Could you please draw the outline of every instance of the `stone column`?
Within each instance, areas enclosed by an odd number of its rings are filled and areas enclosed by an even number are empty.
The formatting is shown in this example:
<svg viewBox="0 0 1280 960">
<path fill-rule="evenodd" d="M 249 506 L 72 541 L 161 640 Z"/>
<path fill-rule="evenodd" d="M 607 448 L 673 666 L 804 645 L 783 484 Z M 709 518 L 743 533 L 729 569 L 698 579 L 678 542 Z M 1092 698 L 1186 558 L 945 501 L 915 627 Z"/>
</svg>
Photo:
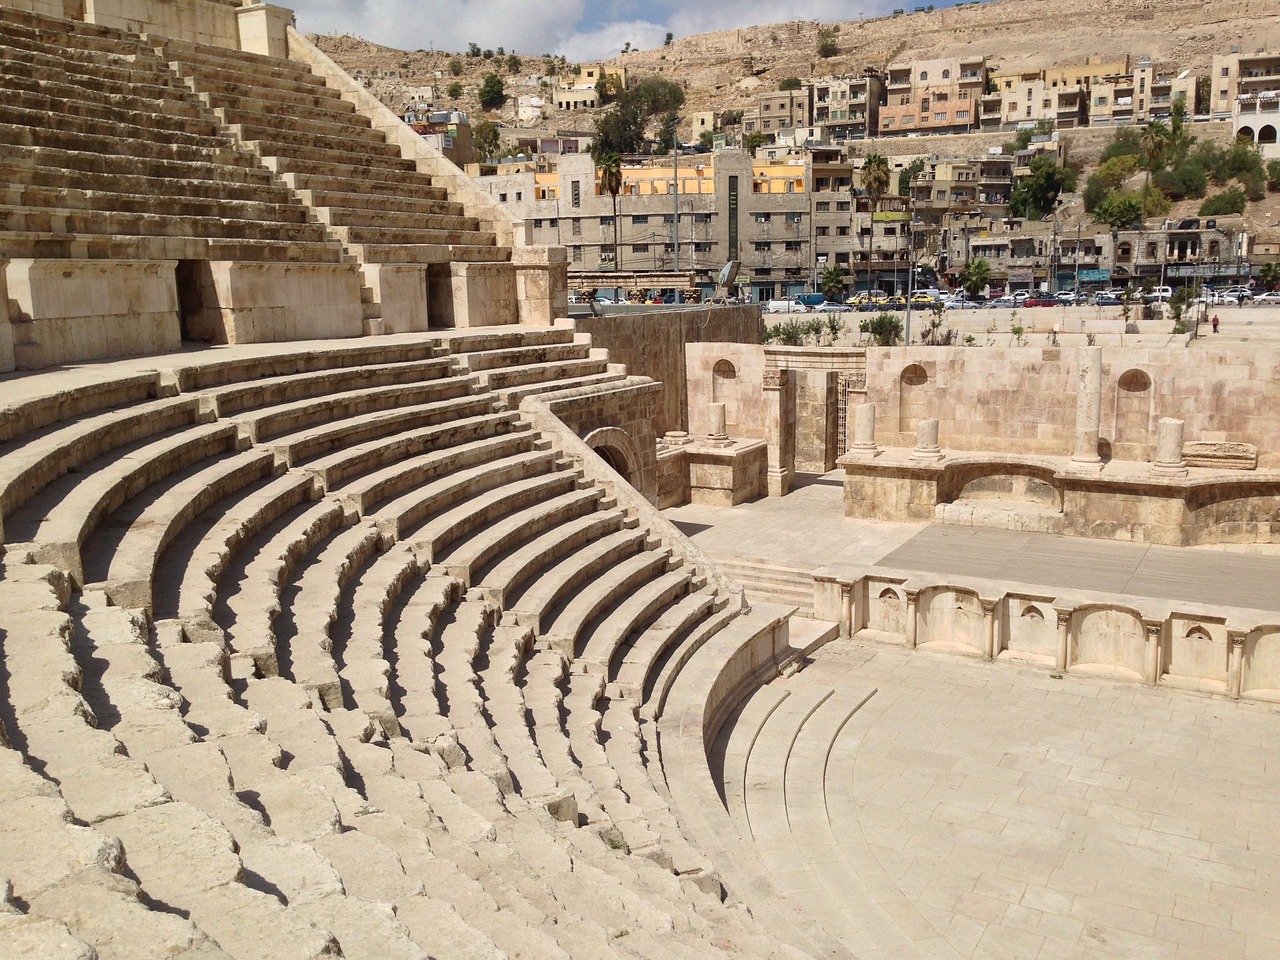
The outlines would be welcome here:
<svg viewBox="0 0 1280 960">
<path fill-rule="evenodd" d="M 853 406 L 853 439 L 849 451 L 849 455 L 868 458 L 873 458 L 879 456 L 881 452 L 875 441 L 875 405 L 870 402 Z"/>
<path fill-rule="evenodd" d="M 704 442 L 711 446 L 723 447 L 731 445 L 731 441 L 727 433 L 726 404 L 722 402 L 714 402 L 707 405 L 711 427 L 707 438 Z"/>
<path fill-rule="evenodd" d="M 1146 636 L 1144 681 L 1148 684 L 1154 685 L 1158 682 L 1160 670 L 1160 633 L 1163 625 L 1161 621 L 1144 620 Z"/>
<path fill-rule="evenodd" d="M 840 583 L 841 595 L 841 605 L 840 638 L 849 639 L 853 633 L 853 585 L 849 583 Z"/>
<path fill-rule="evenodd" d="M 1157 425 L 1156 451 L 1151 471 L 1159 476 L 1181 477 L 1188 475 L 1188 469 L 1182 455 L 1184 432 L 1184 421 L 1176 419 L 1161 417 Z"/>
<path fill-rule="evenodd" d="M 935 461 L 943 459 L 944 455 L 939 446 L 939 421 L 935 419 L 921 420 L 918 425 L 916 446 L 909 459 L 919 461 Z"/>
<path fill-rule="evenodd" d="M 1057 610 L 1058 646 L 1055 667 L 1057 673 L 1063 674 L 1067 671 L 1069 656 L 1069 630 L 1071 615 L 1070 610 Z"/>
<path fill-rule="evenodd" d="M 294 21 L 293 11 L 283 7 L 264 3 L 256 3 L 237 9 L 238 29 L 240 50 L 283 59 L 288 57 L 287 29 Z"/>
<path fill-rule="evenodd" d="M 1238 700 L 1242 697 L 1244 649 L 1246 636 L 1243 632 L 1229 631 L 1228 636 L 1231 645 L 1228 680 L 1228 695 L 1231 699 Z"/>
<path fill-rule="evenodd" d="M 1076 402 L 1076 423 L 1074 448 L 1071 459 L 1074 463 L 1097 464 L 1102 461 L 1098 453 L 1100 430 L 1102 384 L 1101 348 L 1095 347 L 1078 349 L 1078 376 Z"/>
<path fill-rule="evenodd" d="M 996 657 L 996 621 L 995 614 L 999 601 L 979 598 L 979 601 L 983 610 L 984 620 L 984 660 L 991 661 Z"/>
<path fill-rule="evenodd" d="M 906 612 L 905 617 L 906 645 L 909 650 L 915 650 L 917 643 L 917 610 L 918 590 L 906 590 Z"/>
<path fill-rule="evenodd" d="M 795 379 L 787 369 L 765 369 L 763 382 L 764 392 L 768 465 L 767 472 L 767 492 L 770 497 L 784 496 L 789 492 L 795 472 L 796 403 Z"/>
</svg>

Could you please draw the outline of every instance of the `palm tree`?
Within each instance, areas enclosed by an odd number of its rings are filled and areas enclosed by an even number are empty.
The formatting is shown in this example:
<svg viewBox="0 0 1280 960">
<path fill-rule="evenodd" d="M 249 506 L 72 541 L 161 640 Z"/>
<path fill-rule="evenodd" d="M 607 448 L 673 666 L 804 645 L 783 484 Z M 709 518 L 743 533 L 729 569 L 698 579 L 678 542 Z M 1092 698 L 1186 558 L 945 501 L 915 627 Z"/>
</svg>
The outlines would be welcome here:
<svg viewBox="0 0 1280 960">
<path fill-rule="evenodd" d="M 962 269 L 959 278 L 962 288 L 972 297 L 976 296 L 991 283 L 991 272 L 989 262 L 980 258 L 968 261 Z"/>
<path fill-rule="evenodd" d="M 1274 290 L 1280 286 L 1280 264 L 1273 262 L 1269 262 L 1262 265 L 1259 272 L 1259 280 L 1267 290 Z"/>
<path fill-rule="evenodd" d="M 1165 153 L 1170 141 L 1170 131 L 1168 126 L 1163 120 L 1151 120 L 1142 132 L 1140 138 L 1143 160 L 1143 164 L 1147 172 L 1146 182 L 1149 184 L 1152 172 L 1163 163 Z"/>
<path fill-rule="evenodd" d="M 623 184 L 621 156 L 615 152 L 603 153 L 598 159 L 597 166 L 601 189 L 608 193 L 612 197 L 614 248 L 614 270 L 621 270 L 618 225 L 618 200 Z"/>
<path fill-rule="evenodd" d="M 820 276 L 821 289 L 826 300 L 833 302 L 839 302 L 843 301 L 844 283 L 844 272 L 838 265 L 831 265 L 824 268 Z"/>
<path fill-rule="evenodd" d="M 861 173 L 863 189 L 871 202 L 872 223 L 869 238 L 867 266 L 867 291 L 870 296 L 872 258 L 874 243 L 874 215 L 878 210 L 881 199 L 888 191 L 890 180 L 890 172 L 887 159 L 881 155 L 873 153 L 866 157 Z M 856 210 L 856 202 L 851 205 Z"/>
</svg>

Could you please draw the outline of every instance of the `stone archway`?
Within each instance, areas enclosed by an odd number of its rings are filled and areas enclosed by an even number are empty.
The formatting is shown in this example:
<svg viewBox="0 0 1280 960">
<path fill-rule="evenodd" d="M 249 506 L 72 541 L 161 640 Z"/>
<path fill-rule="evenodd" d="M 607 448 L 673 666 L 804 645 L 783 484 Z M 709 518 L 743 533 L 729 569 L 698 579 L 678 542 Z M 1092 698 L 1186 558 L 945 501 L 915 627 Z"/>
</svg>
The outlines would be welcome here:
<svg viewBox="0 0 1280 960">
<path fill-rule="evenodd" d="M 927 394 L 929 379 L 925 368 L 919 364 L 914 363 L 904 368 L 899 379 L 899 416 L 898 431 L 903 432 L 913 432 L 920 421 L 928 416 Z"/>
<path fill-rule="evenodd" d="M 1275 144 L 1277 141 L 1277 131 L 1275 126 L 1268 124 L 1260 128 L 1257 135 L 1257 144 Z"/>
<path fill-rule="evenodd" d="M 1241 126 L 1236 132 L 1236 138 L 1240 140 L 1251 142 L 1255 142 L 1255 135 L 1253 129 L 1248 126 Z"/>
<path fill-rule="evenodd" d="M 1115 416 L 1115 428 L 1112 435 L 1113 455 L 1119 459 L 1137 460 L 1146 458 L 1146 452 L 1153 442 L 1151 426 L 1153 395 L 1153 384 L 1150 376 L 1141 369 L 1134 368 L 1126 371 L 1119 378 L 1116 393 Z"/>
<path fill-rule="evenodd" d="M 611 426 L 599 428 L 588 433 L 583 440 L 596 454 L 628 484 L 653 503 L 657 495 L 656 476 L 651 466 L 648 470 L 634 440 L 628 433 L 620 428 Z"/>
</svg>

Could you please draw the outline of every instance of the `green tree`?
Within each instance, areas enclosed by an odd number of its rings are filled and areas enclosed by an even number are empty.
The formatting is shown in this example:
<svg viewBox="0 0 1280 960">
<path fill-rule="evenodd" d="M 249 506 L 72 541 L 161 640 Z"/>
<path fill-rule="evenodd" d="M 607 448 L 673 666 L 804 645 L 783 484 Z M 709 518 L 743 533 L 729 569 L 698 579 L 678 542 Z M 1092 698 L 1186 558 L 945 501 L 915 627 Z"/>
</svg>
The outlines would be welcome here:
<svg viewBox="0 0 1280 960">
<path fill-rule="evenodd" d="M 1045 156 L 1036 156 L 1029 162 L 1030 173 L 1016 184 L 1010 199 L 1010 209 L 1014 216 L 1032 219 L 1040 219 L 1053 212 L 1060 193 L 1074 191 L 1076 184 L 1076 172 L 1069 167 L 1059 167 L 1053 158 Z"/>
<path fill-rule="evenodd" d="M 970 297 L 975 297 L 990 285 L 992 277 L 991 269 L 987 260 L 980 258 L 968 261 L 962 269 L 959 276 L 960 284 Z"/>
<path fill-rule="evenodd" d="M 899 172 L 897 194 L 904 196 L 909 195 L 911 187 L 911 183 L 914 178 L 924 171 L 925 167 L 925 161 L 920 158 L 916 158 Z"/>
<path fill-rule="evenodd" d="M 498 127 L 493 123 L 484 119 L 478 119 L 472 128 L 473 149 L 478 159 L 483 162 L 491 160 L 498 155 L 500 147 L 499 142 L 500 136 Z"/>
<path fill-rule="evenodd" d="M 1170 134 L 1169 127 L 1162 120 L 1152 120 L 1146 125 L 1140 136 L 1142 151 L 1142 164 L 1147 173 L 1148 184 L 1153 173 L 1164 166 L 1170 140 Z"/>
<path fill-rule="evenodd" d="M 792 76 L 785 78 L 779 83 L 778 88 L 781 91 L 793 91 L 802 89 L 802 83 L 800 78 Z"/>
<path fill-rule="evenodd" d="M 1105 199 L 1093 212 L 1093 219 L 1099 223 L 1104 223 L 1117 228 L 1124 228 L 1142 220 L 1144 211 L 1144 202 L 1141 194 L 1135 191 L 1116 190 L 1109 194 Z"/>
<path fill-rule="evenodd" d="M 472 42 L 468 44 L 467 55 L 469 57 L 481 57 L 481 49 L 478 44 Z"/>
<path fill-rule="evenodd" d="M 819 57 L 825 59 L 833 57 L 839 52 L 835 29 L 830 27 L 819 27 L 817 35 L 816 53 Z"/>
<path fill-rule="evenodd" d="M 720 116 L 720 124 L 721 128 L 734 127 L 738 126 L 742 120 L 744 111 L 740 110 L 730 109 L 722 112 Z"/>
<path fill-rule="evenodd" d="M 1272 160 L 1267 163 L 1266 170 L 1266 185 L 1269 190 L 1273 191 L 1280 191 L 1280 160 Z"/>
<path fill-rule="evenodd" d="M 761 131 L 754 131 L 745 135 L 743 139 L 743 148 L 748 152 L 752 154 L 767 142 L 767 138 Z"/>
<path fill-rule="evenodd" d="M 1110 143 L 1104 148 L 1100 158 L 1101 163 L 1118 156 L 1130 155 L 1136 158 L 1141 157 L 1142 149 L 1138 131 L 1132 127 L 1126 126 L 1117 129 L 1114 134 Z"/>
<path fill-rule="evenodd" d="M 842 268 L 833 264 L 824 268 L 820 275 L 820 286 L 825 299 L 832 302 L 839 302 L 843 301 L 844 285 L 844 272 Z"/>
<path fill-rule="evenodd" d="M 522 59 L 513 53 L 506 58 L 506 65 L 508 72 L 514 75 L 519 73 L 522 68 Z"/>
<path fill-rule="evenodd" d="M 1038 121 L 1034 127 L 1017 131 L 1013 139 L 1003 145 L 1004 153 L 1014 154 L 1027 148 L 1035 136 L 1045 136 L 1052 133 L 1053 127 L 1052 121 L 1042 119 Z"/>
<path fill-rule="evenodd" d="M 665 36 L 664 43 L 664 47 L 668 47 L 672 45 L 674 37 L 674 34 L 671 32 L 667 32 Z"/>
<path fill-rule="evenodd" d="M 488 60 L 492 60 L 495 55 L 494 51 L 490 49 L 483 50 L 481 55 L 483 59 Z"/>
<path fill-rule="evenodd" d="M 714 140 L 714 133 L 708 129 L 700 131 L 698 139 L 699 145 L 709 149 L 712 147 Z"/>
<path fill-rule="evenodd" d="M 501 78 L 494 74 L 490 74 L 485 77 L 478 90 L 478 97 L 481 107 L 486 110 L 496 110 L 504 104 L 506 99 L 505 86 Z"/>
<path fill-rule="evenodd" d="M 615 104 L 607 111 L 597 117 L 593 153 L 615 152 L 625 154 L 638 152 L 645 139 L 645 132 L 651 120 L 660 116 L 664 130 L 659 132 L 660 143 L 671 144 L 670 118 L 684 103 L 684 92 L 679 84 L 657 77 L 647 77 L 628 90 L 621 91 Z"/>
<path fill-rule="evenodd" d="M 457 77 L 462 75 L 464 67 L 460 59 L 454 58 L 449 61 L 449 71 L 452 76 Z"/>
<path fill-rule="evenodd" d="M 872 242 L 868 246 L 867 269 L 867 291 L 871 291 L 871 272 L 874 248 L 874 218 L 883 197 L 888 191 L 890 183 L 890 173 L 887 159 L 881 155 L 874 153 L 867 155 L 861 171 L 862 187 L 871 202 L 871 229 L 869 235 Z M 856 201 L 851 206 L 851 211 L 856 211 Z"/>
<path fill-rule="evenodd" d="M 1267 262 L 1262 265 L 1259 272 L 1259 280 L 1266 290 L 1274 290 L 1280 286 L 1280 264 L 1273 262 Z"/>
<path fill-rule="evenodd" d="M 447 96 L 452 100 L 457 100 L 463 95 L 463 87 L 461 83 L 454 81 L 449 84 L 446 89 Z"/>
</svg>

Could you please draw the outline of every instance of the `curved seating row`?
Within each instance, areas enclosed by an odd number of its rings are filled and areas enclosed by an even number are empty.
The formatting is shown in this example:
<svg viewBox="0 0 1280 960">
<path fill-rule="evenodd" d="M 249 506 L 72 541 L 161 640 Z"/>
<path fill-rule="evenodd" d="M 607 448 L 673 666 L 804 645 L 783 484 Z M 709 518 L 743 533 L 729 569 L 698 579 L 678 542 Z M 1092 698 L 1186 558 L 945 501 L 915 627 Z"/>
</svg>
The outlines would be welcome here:
<svg viewBox="0 0 1280 960">
<path fill-rule="evenodd" d="M 405 339 L 406 358 L 373 355 L 363 343 L 317 352 L 265 347 L 244 361 L 181 362 L 121 397 L 119 389 L 38 423 L 12 413 L 13 436 L 0 451 L 0 474 L 11 476 L 3 591 L 14 591 L 12 610 L 41 610 L 40 644 L 15 644 L 11 628 L 0 636 L 14 756 L 58 785 L 51 797 L 119 847 L 99 887 L 137 890 L 147 920 L 115 945 L 76 911 L 48 916 L 104 956 L 157 956 L 181 934 L 197 956 L 546 957 L 789 956 L 789 948 L 722 899 L 715 871 L 683 833 L 639 733 L 640 696 L 678 649 L 695 650 L 737 613 L 705 581 L 533 431 L 484 379 L 517 368 L 523 385 L 549 390 L 604 375 L 605 360 L 568 330 L 442 336 Z M 16 901 L 27 905 L 39 884 L 28 875 L 13 878 Z M 21 842 L 0 832 L 0 864 Z M 134 409 L 176 412 L 153 425 Z M 9 463 L 32 443 L 44 456 Z M 188 920 L 148 909 L 159 902 Z M 51 885 L 69 897 L 66 876 Z"/>
</svg>

